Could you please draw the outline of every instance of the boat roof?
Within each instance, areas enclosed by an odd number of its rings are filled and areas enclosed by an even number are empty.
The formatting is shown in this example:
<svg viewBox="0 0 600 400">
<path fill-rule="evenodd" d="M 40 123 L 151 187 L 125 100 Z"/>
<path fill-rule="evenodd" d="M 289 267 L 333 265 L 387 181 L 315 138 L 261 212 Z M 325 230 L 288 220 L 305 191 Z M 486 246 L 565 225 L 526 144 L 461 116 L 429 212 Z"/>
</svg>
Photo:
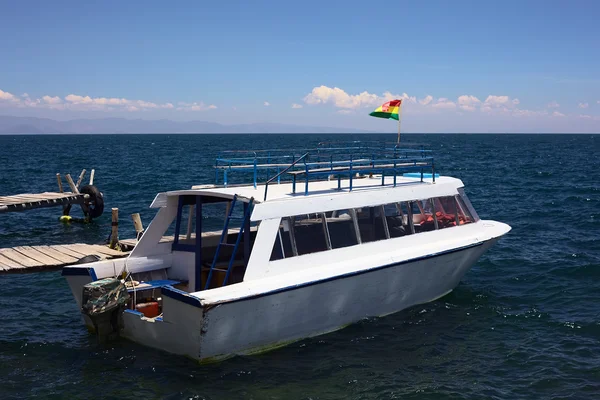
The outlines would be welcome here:
<svg viewBox="0 0 600 400">
<path fill-rule="evenodd" d="M 235 195 L 242 200 L 254 199 L 254 203 L 271 203 L 285 201 L 305 201 L 319 197 L 326 197 L 366 193 L 395 191 L 426 193 L 436 192 L 455 193 L 457 189 L 464 186 L 460 179 L 446 176 L 437 176 L 434 184 L 430 178 L 425 177 L 422 182 L 418 177 L 406 177 L 400 176 L 396 177 L 396 185 L 393 184 L 394 177 L 386 177 L 382 180 L 381 175 L 373 175 L 353 179 L 353 187 L 351 191 L 348 185 L 349 179 L 341 179 L 341 188 L 338 188 L 338 179 L 315 181 L 310 182 L 310 190 L 306 195 L 304 190 L 305 182 L 296 182 L 297 191 L 293 194 L 292 182 L 277 183 L 269 185 L 266 200 L 264 197 L 265 185 L 240 185 L 236 186 L 196 185 L 189 189 L 164 192 L 158 194 L 150 207 L 155 208 L 166 206 L 168 197 L 175 197 L 183 195 L 188 195 L 218 197 L 228 199 L 232 199 Z M 432 194 L 424 197 L 431 197 L 436 194 Z M 423 198 L 416 194 L 417 198 Z"/>
</svg>

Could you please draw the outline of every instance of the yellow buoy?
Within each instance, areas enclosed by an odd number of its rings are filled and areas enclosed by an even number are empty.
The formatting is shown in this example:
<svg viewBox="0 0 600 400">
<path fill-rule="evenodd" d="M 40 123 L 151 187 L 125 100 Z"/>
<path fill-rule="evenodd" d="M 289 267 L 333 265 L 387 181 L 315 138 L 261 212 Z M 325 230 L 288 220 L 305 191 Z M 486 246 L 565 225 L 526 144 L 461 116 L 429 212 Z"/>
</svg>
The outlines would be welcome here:
<svg viewBox="0 0 600 400">
<path fill-rule="evenodd" d="M 64 215 L 60 217 L 59 216 L 59 221 L 63 223 L 70 223 L 72 219 L 72 217 L 68 215 Z"/>
</svg>

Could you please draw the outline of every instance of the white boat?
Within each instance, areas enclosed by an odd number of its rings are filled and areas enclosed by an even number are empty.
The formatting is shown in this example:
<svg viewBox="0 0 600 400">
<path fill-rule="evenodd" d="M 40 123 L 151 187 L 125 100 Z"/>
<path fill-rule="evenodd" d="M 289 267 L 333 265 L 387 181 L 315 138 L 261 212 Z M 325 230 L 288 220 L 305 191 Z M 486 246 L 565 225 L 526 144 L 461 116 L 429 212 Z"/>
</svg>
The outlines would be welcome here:
<svg viewBox="0 0 600 400">
<path fill-rule="evenodd" d="M 333 331 L 368 317 L 382 316 L 437 299 L 452 291 L 485 251 L 511 229 L 504 223 L 480 219 L 466 196 L 460 179 L 436 175 L 432 155 L 423 149 L 401 149 L 396 146 L 365 146 L 354 143 L 348 147 L 327 144 L 306 152 L 243 152 L 222 154 L 215 166 L 218 177 L 225 176 L 220 185 L 206 185 L 158 194 L 150 207 L 159 210 L 128 258 L 65 267 L 63 271 L 89 329 L 104 334 L 112 332 L 144 345 L 203 361 L 214 361 L 234 355 L 261 352 L 305 338 Z M 251 184 L 233 185 L 228 181 L 234 175 L 251 176 Z M 212 231 L 205 221 L 222 215 L 222 230 Z M 260 185 L 258 175 L 274 175 Z"/>
</svg>

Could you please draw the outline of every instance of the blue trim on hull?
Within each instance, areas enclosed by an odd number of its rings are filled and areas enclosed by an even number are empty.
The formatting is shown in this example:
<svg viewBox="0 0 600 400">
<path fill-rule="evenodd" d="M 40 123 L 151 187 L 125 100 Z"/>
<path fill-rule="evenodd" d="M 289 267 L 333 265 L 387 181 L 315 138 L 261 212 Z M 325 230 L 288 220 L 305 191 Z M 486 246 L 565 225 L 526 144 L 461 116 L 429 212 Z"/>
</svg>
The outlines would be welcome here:
<svg viewBox="0 0 600 400">
<path fill-rule="evenodd" d="M 97 277 L 95 273 L 94 268 L 88 267 L 66 267 L 62 269 L 61 274 L 63 276 L 90 276 L 92 279 L 92 281 L 96 281 Z"/>
<path fill-rule="evenodd" d="M 437 257 L 454 253 L 484 245 L 488 241 L 484 241 L 454 249 L 422 256 L 399 262 L 348 273 L 327 278 L 315 281 L 306 282 L 300 284 L 276 289 L 266 292 L 248 296 L 206 304 L 203 305 L 211 307 L 222 304 L 228 304 L 246 300 L 250 300 L 297 289 L 324 283 L 335 280 L 348 278 L 380 270 Z M 186 303 L 196 307 L 203 308 L 200 298 L 192 296 L 183 291 L 167 286 L 162 289 L 162 294 L 172 298 Z"/>
<path fill-rule="evenodd" d="M 202 308 L 201 299 L 197 297 L 192 296 L 188 293 L 184 291 L 180 290 L 169 285 L 161 288 L 161 293 L 162 295 L 185 303 L 191 305 L 195 307 Z"/>
</svg>

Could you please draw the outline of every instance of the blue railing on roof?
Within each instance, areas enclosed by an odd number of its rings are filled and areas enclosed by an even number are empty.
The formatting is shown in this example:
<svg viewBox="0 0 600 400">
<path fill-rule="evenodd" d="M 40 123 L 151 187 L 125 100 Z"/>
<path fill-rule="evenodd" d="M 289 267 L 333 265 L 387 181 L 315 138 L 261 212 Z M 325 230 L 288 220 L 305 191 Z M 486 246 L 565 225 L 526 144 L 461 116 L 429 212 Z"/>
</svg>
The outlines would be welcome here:
<svg viewBox="0 0 600 400">
<path fill-rule="evenodd" d="M 352 182 L 355 174 L 381 174 L 383 186 L 386 176 L 393 177 L 393 185 L 396 186 L 397 175 L 407 172 L 419 172 L 423 182 L 424 172 L 431 170 L 432 181 L 435 182 L 435 168 L 432 152 L 422 145 L 402 146 L 377 142 L 322 142 L 316 148 L 302 149 L 250 150 L 224 151 L 218 154 L 215 164 L 215 183 L 220 184 L 220 173 L 222 173 L 222 184 L 226 186 L 230 184 L 230 176 L 233 172 L 247 180 L 239 183 L 247 183 L 248 174 L 252 176 L 253 186 L 257 187 L 259 180 L 265 182 L 265 199 L 269 183 L 275 180 L 279 183 L 286 178 L 292 182 L 292 192 L 296 193 L 296 183 L 298 176 L 305 179 L 305 194 L 308 194 L 309 181 L 337 176 L 339 189 L 341 189 L 341 179 L 349 177 L 349 190 L 352 190 Z M 264 180 L 260 178 L 264 173 Z"/>
</svg>

